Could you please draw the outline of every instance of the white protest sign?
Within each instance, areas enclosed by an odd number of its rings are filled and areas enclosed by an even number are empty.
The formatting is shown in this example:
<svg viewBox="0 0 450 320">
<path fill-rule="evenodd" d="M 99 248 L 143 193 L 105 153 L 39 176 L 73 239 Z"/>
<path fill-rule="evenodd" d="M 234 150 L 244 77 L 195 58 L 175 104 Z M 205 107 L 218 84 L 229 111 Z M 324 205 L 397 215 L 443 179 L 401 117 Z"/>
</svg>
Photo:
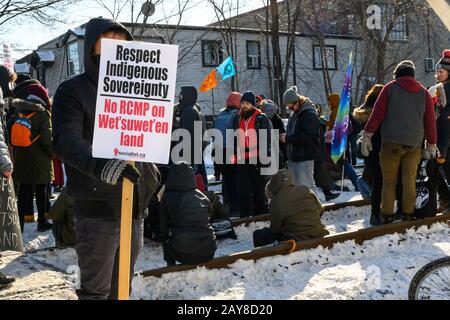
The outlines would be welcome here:
<svg viewBox="0 0 450 320">
<path fill-rule="evenodd" d="M 178 46 L 130 41 L 122 41 L 107 39 L 102 39 L 101 61 L 100 65 L 93 147 L 93 157 L 100 158 L 166 164 L 169 162 L 177 68 L 178 52 Z"/>
</svg>

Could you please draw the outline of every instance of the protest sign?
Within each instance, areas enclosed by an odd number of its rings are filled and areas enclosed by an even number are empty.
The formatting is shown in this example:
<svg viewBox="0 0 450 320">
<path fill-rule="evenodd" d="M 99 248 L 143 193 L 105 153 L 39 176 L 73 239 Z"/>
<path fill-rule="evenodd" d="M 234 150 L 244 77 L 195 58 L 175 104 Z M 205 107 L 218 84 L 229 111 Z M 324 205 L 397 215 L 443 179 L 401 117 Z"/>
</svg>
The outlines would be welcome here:
<svg viewBox="0 0 450 320">
<path fill-rule="evenodd" d="M 0 180 L 1 185 L 0 186 L 0 251 L 17 251 L 23 253 L 23 245 L 18 212 L 12 179 L 1 177 Z"/>
<path fill-rule="evenodd" d="M 102 47 L 96 111 L 96 117 L 93 144 L 93 157 L 109 159 L 113 158 L 123 160 L 167 164 L 169 160 L 177 68 L 178 46 L 149 43 L 102 39 Z"/>
</svg>

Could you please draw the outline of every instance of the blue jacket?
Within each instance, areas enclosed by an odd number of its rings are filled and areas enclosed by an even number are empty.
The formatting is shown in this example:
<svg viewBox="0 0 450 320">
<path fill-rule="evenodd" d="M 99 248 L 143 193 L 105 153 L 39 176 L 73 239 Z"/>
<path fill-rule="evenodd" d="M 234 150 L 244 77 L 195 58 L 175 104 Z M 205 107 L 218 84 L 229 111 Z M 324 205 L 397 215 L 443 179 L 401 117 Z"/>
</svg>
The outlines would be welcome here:
<svg viewBox="0 0 450 320">
<path fill-rule="evenodd" d="M 218 130 L 222 133 L 223 139 L 223 146 L 225 149 L 226 145 L 226 131 L 227 129 L 231 129 L 232 121 L 233 117 L 240 111 L 235 108 L 226 108 L 221 111 L 214 121 L 213 128 Z"/>
</svg>

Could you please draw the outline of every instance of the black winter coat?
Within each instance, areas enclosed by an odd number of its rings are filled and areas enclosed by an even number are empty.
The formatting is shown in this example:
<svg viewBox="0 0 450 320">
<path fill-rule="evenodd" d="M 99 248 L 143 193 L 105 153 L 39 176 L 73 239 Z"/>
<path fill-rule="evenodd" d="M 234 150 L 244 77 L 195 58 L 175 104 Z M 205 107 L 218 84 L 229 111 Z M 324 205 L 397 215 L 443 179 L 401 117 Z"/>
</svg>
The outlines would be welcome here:
<svg viewBox="0 0 450 320">
<path fill-rule="evenodd" d="M 172 167 L 165 185 L 165 192 L 160 205 L 160 226 L 163 243 L 170 244 L 171 248 L 176 252 L 180 262 L 179 256 L 204 256 L 213 255 L 217 247 L 217 243 L 213 228 L 210 223 L 211 204 L 207 196 L 198 190 L 196 190 L 194 172 L 191 166 L 183 163 Z"/>
<path fill-rule="evenodd" d="M 438 135 L 437 146 L 439 150 L 442 155 L 448 155 L 448 150 L 450 146 L 450 81 L 447 81 L 444 85 L 445 92 L 446 96 L 447 106 L 440 107 L 439 116 L 437 120 L 437 133 Z"/>
<path fill-rule="evenodd" d="M 67 192 L 74 200 L 76 214 L 80 213 L 89 217 L 119 217 L 121 212 L 121 203 L 122 185 L 111 186 L 105 183 L 95 177 L 95 170 L 99 159 L 93 158 L 92 153 L 92 147 L 95 119 L 98 77 L 98 67 L 92 58 L 91 53 L 99 35 L 113 29 L 123 30 L 127 35 L 128 39 L 132 40 L 131 34 L 120 24 L 111 20 L 98 18 L 91 20 L 87 26 L 84 51 L 85 72 L 73 78 L 62 83 L 57 90 L 54 99 L 52 120 L 53 124 L 53 145 L 55 154 L 65 164 L 67 176 Z M 159 183 L 159 172 L 153 164 L 135 163 L 142 176 L 138 184 L 135 188 L 134 207 L 133 214 L 135 218 L 140 218 L 146 214 L 149 202 Z"/>
<path fill-rule="evenodd" d="M 181 98 L 180 103 L 175 106 L 174 111 L 173 132 L 177 129 L 184 129 L 190 132 L 190 138 L 191 154 L 189 158 L 184 158 L 182 159 L 190 164 L 203 164 L 203 152 L 209 142 L 203 141 L 203 137 L 206 130 L 206 121 L 201 111 L 201 107 L 197 104 L 197 90 L 193 87 L 182 87 L 181 90 L 182 100 Z M 202 126 L 200 134 L 195 134 L 195 124 L 197 123 Z M 179 143 L 174 143 L 172 143 L 172 148 Z M 198 159 L 195 158 L 195 153 L 198 153 Z"/>
<path fill-rule="evenodd" d="M 283 120 L 282 119 L 278 114 L 276 114 L 269 120 L 271 120 L 272 126 L 274 130 L 279 130 L 280 135 L 286 133 L 286 131 Z M 280 142 L 280 154 L 279 158 L 280 160 L 280 164 L 281 166 L 285 160 L 286 162 L 286 144 Z"/>
<path fill-rule="evenodd" d="M 293 113 L 290 118 L 288 123 L 286 140 L 287 144 L 287 157 L 289 161 L 297 162 L 317 160 L 320 155 L 321 145 L 321 134 L 319 117 L 316 109 L 308 99 L 297 113 Z"/>
</svg>

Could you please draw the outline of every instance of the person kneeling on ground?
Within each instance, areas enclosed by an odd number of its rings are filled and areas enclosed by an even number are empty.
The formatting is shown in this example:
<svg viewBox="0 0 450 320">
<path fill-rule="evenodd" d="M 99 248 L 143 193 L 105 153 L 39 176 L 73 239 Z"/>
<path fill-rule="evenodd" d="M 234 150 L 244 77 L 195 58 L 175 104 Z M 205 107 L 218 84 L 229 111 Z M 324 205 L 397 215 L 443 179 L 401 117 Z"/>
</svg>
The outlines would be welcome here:
<svg viewBox="0 0 450 320">
<path fill-rule="evenodd" d="M 53 222 L 53 227 L 52 231 L 55 238 L 55 243 L 57 247 L 63 247 L 68 246 L 75 245 L 76 241 L 75 229 L 74 224 L 74 208 L 73 199 L 69 197 L 65 187 L 55 202 L 51 207 L 49 211 L 49 217 Z"/>
<path fill-rule="evenodd" d="M 194 265 L 205 263 L 213 259 L 217 246 L 217 240 L 209 220 L 211 209 L 211 204 L 207 197 L 200 191 L 195 188 L 195 183 L 194 172 L 191 166 L 185 162 L 181 162 L 171 167 L 165 186 L 165 192 L 162 198 L 160 213 L 160 226 L 164 249 L 164 258 L 168 265 L 174 265 L 177 261 L 183 264 Z"/>
<path fill-rule="evenodd" d="M 253 235 L 254 246 L 258 247 L 270 244 L 276 241 L 294 240 L 298 241 L 324 237 L 330 233 L 325 228 L 321 221 L 321 216 L 324 212 L 323 208 L 316 195 L 307 186 L 296 186 L 293 181 L 292 173 L 284 169 L 279 171 L 276 175 L 272 177 L 266 188 L 266 194 L 271 201 L 269 206 L 270 216 L 270 228 L 266 228 L 255 231 Z"/>
</svg>

